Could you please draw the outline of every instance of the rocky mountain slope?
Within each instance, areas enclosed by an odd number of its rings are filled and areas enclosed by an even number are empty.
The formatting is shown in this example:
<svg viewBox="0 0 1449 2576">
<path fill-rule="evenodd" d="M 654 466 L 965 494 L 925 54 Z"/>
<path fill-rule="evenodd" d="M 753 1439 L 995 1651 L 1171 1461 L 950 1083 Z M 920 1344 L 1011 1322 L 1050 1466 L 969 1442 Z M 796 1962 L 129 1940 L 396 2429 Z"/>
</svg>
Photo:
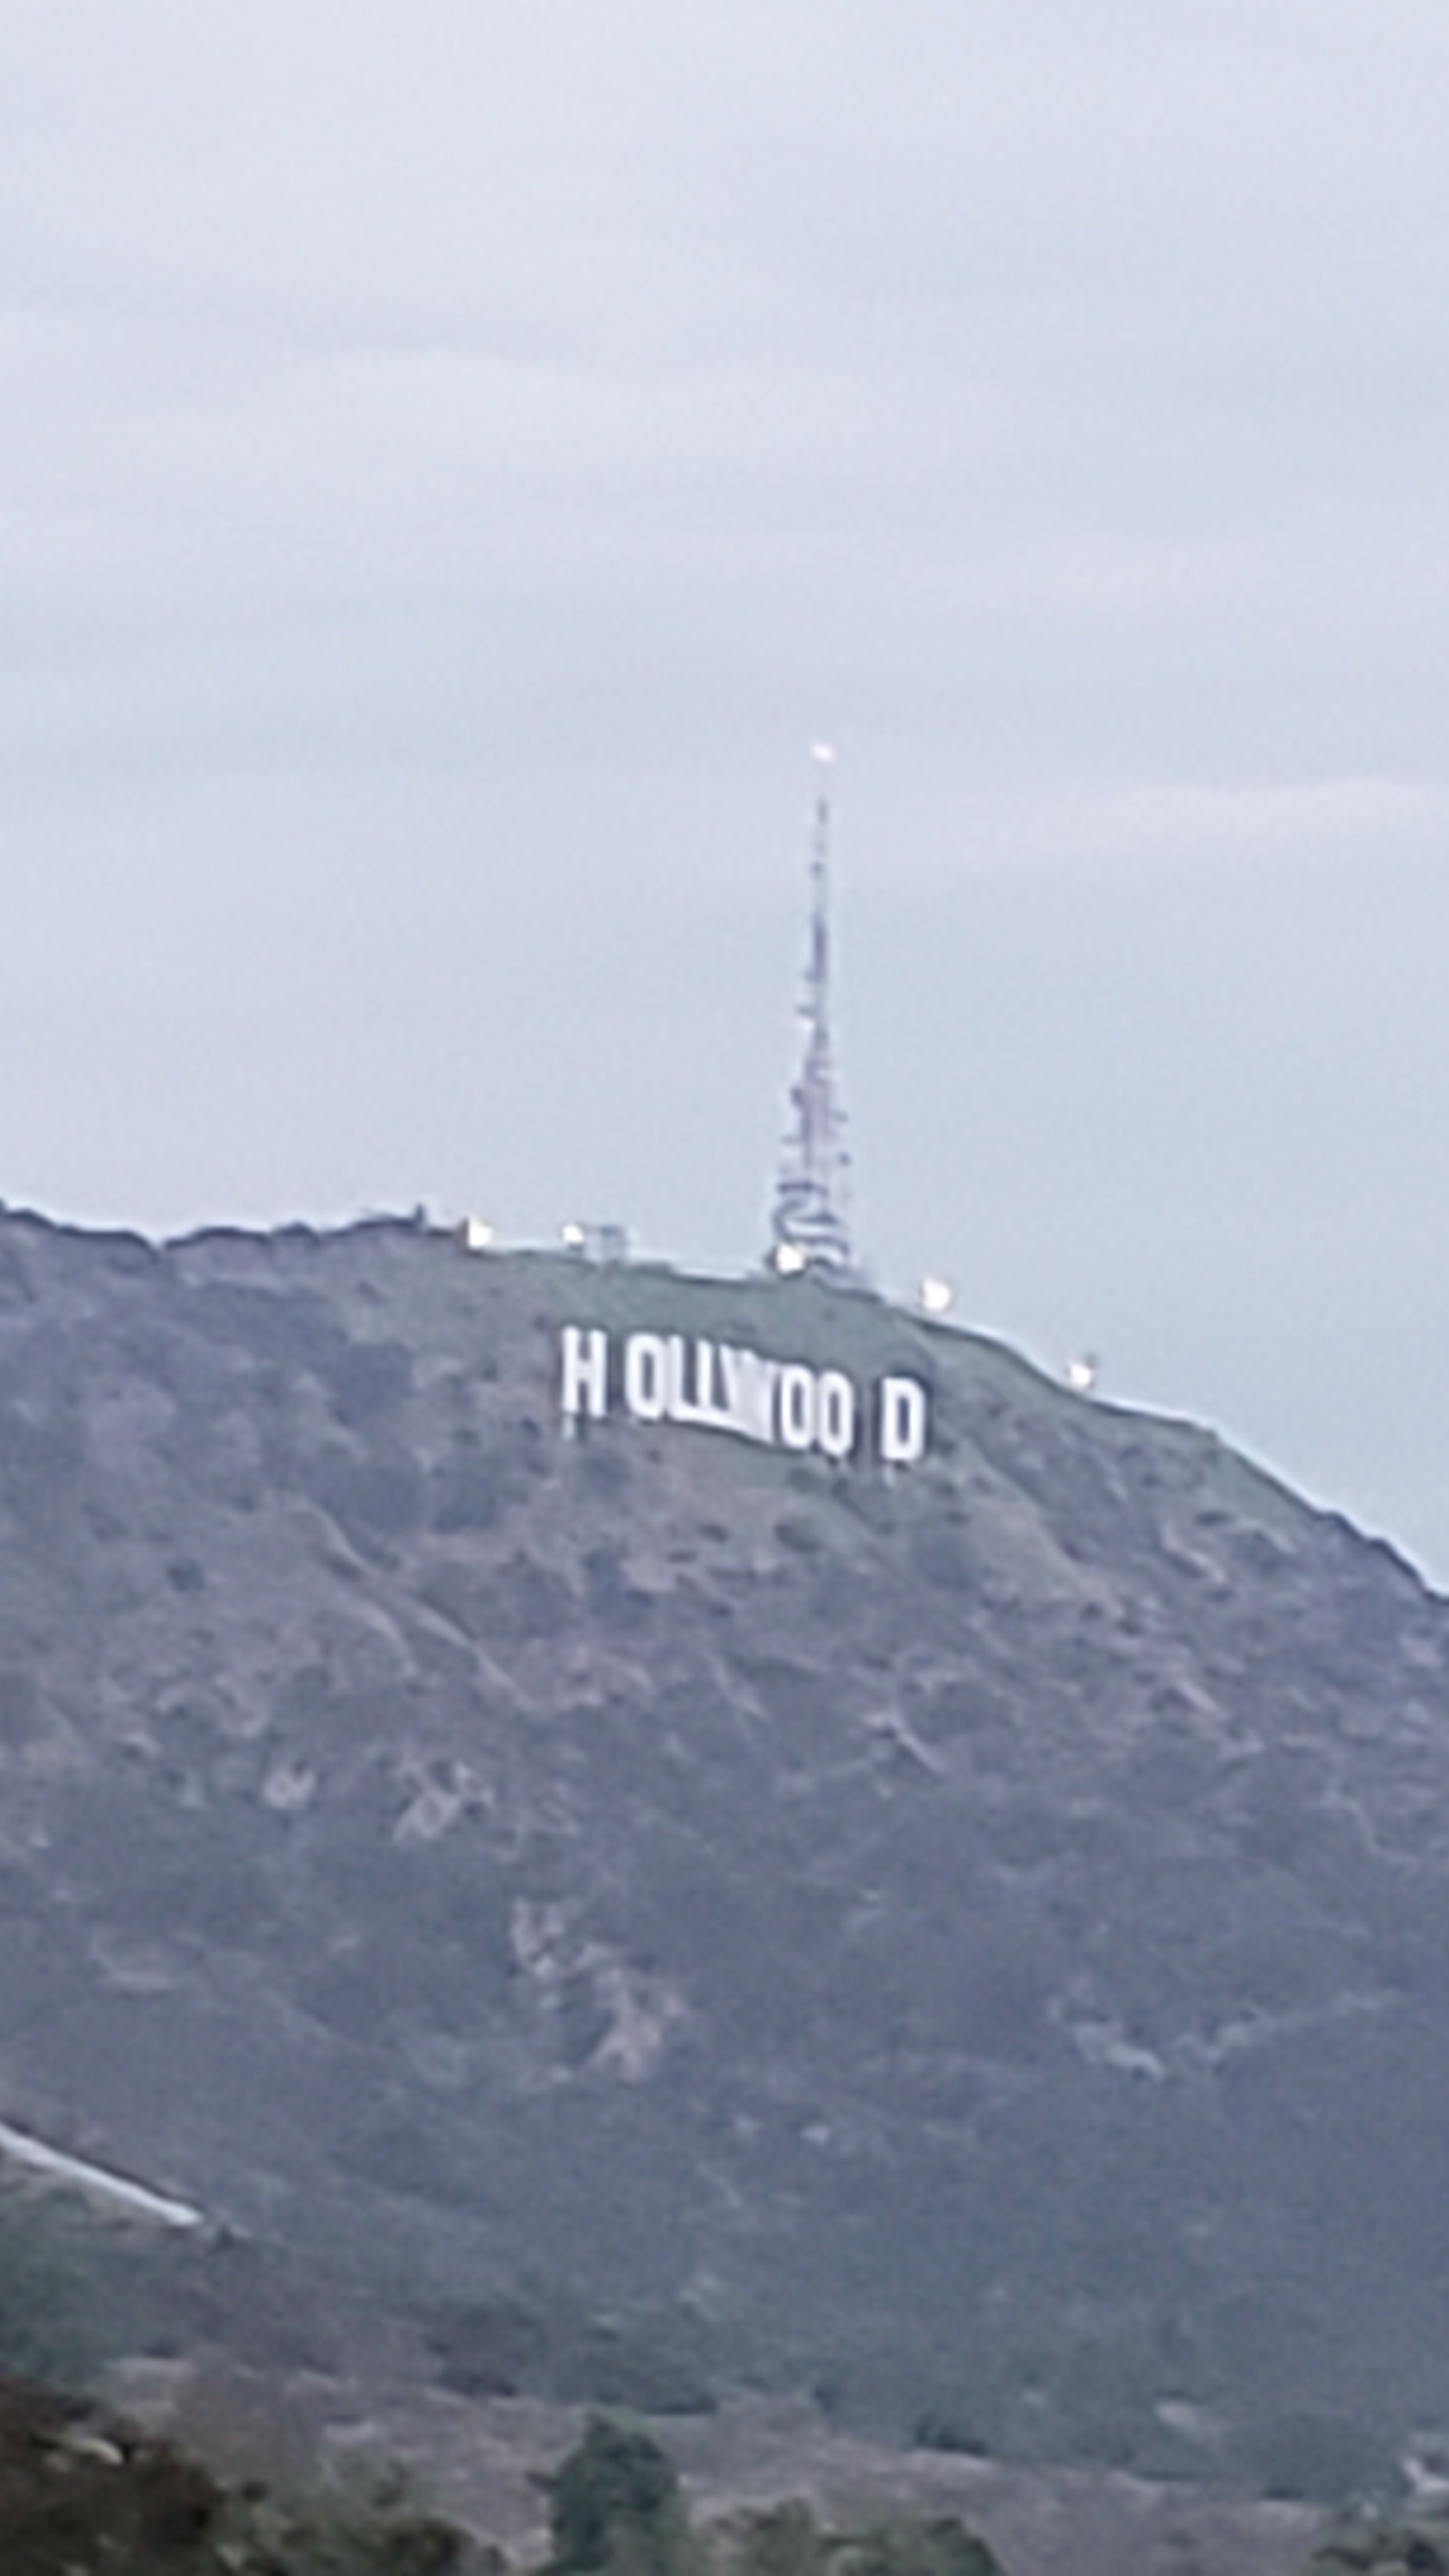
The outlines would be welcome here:
<svg viewBox="0 0 1449 2576">
<path fill-rule="evenodd" d="M 1205 2467 L 1219 2457 L 1290 2486 L 1389 2455 L 1449 2410 L 1449 1612 L 1390 1551 L 1298 1501 L 1199 1429 L 1081 1402 L 994 1344 L 800 1281 L 722 1284 L 541 1256 L 476 1257 L 421 1224 L 203 1235 L 166 1247 L 0 1216 L 0 2117 L 204 2206 L 237 2231 L 306 2249 L 429 2314 L 458 2378 L 507 2385 L 521 2285 L 796 2358 L 838 2411 L 933 2438 Z M 931 1445 L 912 1467 L 786 1451 L 676 1422 L 558 1418 L 563 1326 L 721 1341 L 872 1384 L 894 1371 L 928 1391 Z"/>
</svg>

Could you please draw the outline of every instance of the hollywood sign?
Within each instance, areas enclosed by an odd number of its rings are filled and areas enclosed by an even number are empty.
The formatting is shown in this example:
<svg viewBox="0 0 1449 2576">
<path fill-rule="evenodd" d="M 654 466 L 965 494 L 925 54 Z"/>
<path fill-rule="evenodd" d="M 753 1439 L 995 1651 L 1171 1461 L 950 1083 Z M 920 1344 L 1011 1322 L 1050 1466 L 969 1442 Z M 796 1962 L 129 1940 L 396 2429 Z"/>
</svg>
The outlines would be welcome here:
<svg viewBox="0 0 1449 2576">
<path fill-rule="evenodd" d="M 699 1337 L 636 1331 L 616 1342 L 601 1328 L 568 1325 L 561 1330 L 560 1403 L 565 1430 L 606 1418 L 616 1409 L 638 1424 L 674 1423 L 723 1433 L 795 1454 L 817 1453 L 841 1463 L 867 1445 L 885 1466 L 910 1466 L 925 1456 L 929 1431 L 928 1389 L 913 1376 L 886 1374 L 865 1391 L 842 1369 L 779 1361 L 742 1347 Z"/>
</svg>

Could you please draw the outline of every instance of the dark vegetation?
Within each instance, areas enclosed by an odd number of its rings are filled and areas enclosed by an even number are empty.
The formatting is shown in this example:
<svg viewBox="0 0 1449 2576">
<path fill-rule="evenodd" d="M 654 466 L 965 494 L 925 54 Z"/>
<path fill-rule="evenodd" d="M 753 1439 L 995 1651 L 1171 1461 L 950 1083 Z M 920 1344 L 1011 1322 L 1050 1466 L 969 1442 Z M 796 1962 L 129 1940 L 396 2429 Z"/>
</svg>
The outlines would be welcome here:
<svg viewBox="0 0 1449 2576">
<path fill-rule="evenodd" d="M 425 2507 L 402 2470 L 326 2474 L 305 2438 L 289 2445 L 287 2389 L 298 2370 L 328 2371 L 376 2324 L 364 2305 L 327 2310 L 339 2285 L 306 2278 L 248 2248 L 205 2246 L 102 2224 L 77 2200 L 13 2187 L 0 2194 L 0 2576 L 507 2576 L 504 2551 Z M 533 2576 L 1005 2576 L 995 2551 L 952 2512 L 895 2510 L 841 2529 L 795 2498 L 698 2522 L 667 2447 L 637 2412 L 594 2409 L 559 2466 L 532 2479 L 547 2499 L 550 2551 Z M 575 2402 L 586 2383 L 680 2396 L 679 2363 L 575 2311 L 505 2301 L 432 2312 L 425 2333 L 442 2385 L 479 2398 L 533 2391 Z M 1261 2481 L 1268 2494 L 1360 2495 L 1327 2528 L 1303 2576 L 1449 2576 L 1449 2518 L 1393 2502 L 1393 2477 L 1346 2424 L 1334 2439 L 1314 2421 L 1264 2436 Z M 144 2353 L 175 2358 L 213 2400 L 191 2404 L 184 2440 L 136 2429 L 102 2397 L 109 2365 Z M 956 2425 L 922 2423 L 919 2442 L 943 2451 L 978 2446 Z M 716 2404 L 714 2390 L 694 2387 L 694 2412 Z"/>
<path fill-rule="evenodd" d="M 1359 2510 L 1346 2514 L 1332 2525 L 1308 2561 L 1304 2576 L 1449 2576 L 1449 2514 L 1404 2515 L 1388 2511 Z"/>
<path fill-rule="evenodd" d="M 7 2576 L 452 2576 L 477 2556 L 464 2534 L 413 2507 L 398 2493 L 355 2499 L 336 2493 L 280 2501 L 255 2487 L 231 2487 L 170 2442 L 146 2436 L 118 2419 L 22 2382 L 0 2380 L 0 2562 Z"/>
<path fill-rule="evenodd" d="M 1449 2116 L 1449 1610 L 1385 1549 L 1299 1501 L 1195 1428 L 1076 1399 L 980 1336 L 931 1330 L 871 1299 L 523 1257 L 474 1262 L 422 1226 L 211 1234 L 175 1247 L 86 1236 L 0 1209 L 0 2116 L 206 2209 L 217 2236 L 141 2260 L 116 2248 L 89 2315 L 35 2244 L 0 2245 L 0 2360 L 76 2383 L 118 2351 L 162 2357 L 218 2344 L 256 2371 L 333 2370 L 381 2346 L 432 2391 L 685 2415 L 731 2380 L 808 2389 L 842 2432 L 1028 2463 L 1074 2461 L 1327 2503 L 1348 2488 L 1389 2496 L 1411 2438 L 1445 2425 L 1443 2136 Z M 932 1455 L 905 1478 L 612 1419 L 567 1442 L 556 1425 L 557 1327 L 567 1320 L 720 1336 L 873 1378 L 904 1366 L 933 1386 Z"/>
<path fill-rule="evenodd" d="M 595 2416 L 562 2466 L 544 2481 L 549 2497 L 552 2548 L 546 2576 L 1001 2576 L 993 2551 L 954 2517 L 898 2515 L 849 2532 L 820 2527 L 808 2506 L 796 2500 L 742 2515 L 703 2536 L 692 2529 L 673 2463 L 651 2434 L 639 2427 Z"/>
<path fill-rule="evenodd" d="M 173 2442 L 145 2435 L 113 2415 L 16 2379 L 0 2378 L 0 2562 L 7 2576 L 464 2576 L 502 2576 L 503 2554 L 413 2503 L 400 2480 L 386 2480 L 371 2494 L 330 2490 L 278 2498 L 256 2483 L 229 2483 Z M 805 2507 L 794 2504 L 744 2517 L 725 2534 L 702 2535 L 693 2530 L 674 2466 L 658 2443 L 643 2429 L 595 2417 L 559 2469 L 538 2481 L 548 2490 L 551 2548 L 544 2576 L 810 2576 L 1000 2576 L 994 2554 L 952 2518 L 884 2522 L 853 2535 L 820 2530 Z"/>
<path fill-rule="evenodd" d="M 176 2441 L 144 2432 L 100 2406 L 0 2372 L 0 2565 L 8 2576 L 509 2576 L 506 2553 L 418 2503 L 399 2472 L 366 2481 L 274 2491 L 260 2481 L 227 2475 Z M 848 2528 L 831 2527 L 797 2498 L 697 2525 L 668 2452 L 639 2421 L 595 2416 L 557 2467 L 533 2480 L 547 2499 L 549 2551 L 531 2576 L 1007 2576 L 997 2552 L 954 2513 L 896 2511 Z M 1330 2525 L 1303 2566 L 1303 2576 L 1449 2576 L 1449 2518 L 1356 2507 Z"/>
</svg>

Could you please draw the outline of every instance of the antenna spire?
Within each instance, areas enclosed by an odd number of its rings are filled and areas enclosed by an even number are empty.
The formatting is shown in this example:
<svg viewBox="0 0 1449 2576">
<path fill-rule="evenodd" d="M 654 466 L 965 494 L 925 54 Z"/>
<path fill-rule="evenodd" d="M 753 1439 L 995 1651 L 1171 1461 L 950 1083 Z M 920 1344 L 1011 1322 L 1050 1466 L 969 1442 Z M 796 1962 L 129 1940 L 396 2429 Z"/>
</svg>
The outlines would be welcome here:
<svg viewBox="0 0 1449 2576">
<path fill-rule="evenodd" d="M 848 1217 L 850 1157 L 845 1142 L 846 1119 L 836 1080 L 831 1036 L 830 867 L 832 749 L 814 745 L 815 791 L 809 865 L 809 938 L 800 1013 L 804 1028 L 804 1044 L 798 1076 L 790 1091 L 791 1119 L 782 1143 L 771 1221 L 770 1267 L 786 1275 L 812 1269 L 846 1279 L 855 1276 Z"/>
</svg>

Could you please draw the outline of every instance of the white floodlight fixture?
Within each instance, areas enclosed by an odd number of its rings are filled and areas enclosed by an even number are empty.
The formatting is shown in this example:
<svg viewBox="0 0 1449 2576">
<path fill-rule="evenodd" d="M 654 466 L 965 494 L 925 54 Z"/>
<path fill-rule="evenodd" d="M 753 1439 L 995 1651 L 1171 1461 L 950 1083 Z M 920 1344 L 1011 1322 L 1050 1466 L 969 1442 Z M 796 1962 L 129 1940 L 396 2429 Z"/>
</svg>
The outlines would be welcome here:
<svg viewBox="0 0 1449 2576">
<path fill-rule="evenodd" d="M 807 1267 L 807 1255 L 800 1245 L 787 1240 L 776 1245 L 773 1257 L 774 1268 L 779 1276 L 792 1277 L 801 1275 Z"/>
<path fill-rule="evenodd" d="M 1080 1395 L 1089 1395 L 1095 1387 L 1098 1378 L 1100 1363 L 1094 1354 L 1086 1353 L 1069 1361 L 1064 1372 L 1067 1385 L 1074 1392 Z"/>
<path fill-rule="evenodd" d="M 928 1274 L 921 1279 L 918 1290 L 918 1301 L 921 1311 L 927 1316 L 937 1318 L 944 1317 L 954 1305 L 956 1292 L 951 1282 L 938 1275 Z"/>
<path fill-rule="evenodd" d="M 576 1221 L 567 1221 L 560 1226 L 560 1240 L 566 1250 L 573 1253 L 581 1253 L 585 1248 L 587 1239 L 585 1227 Z"/>
<path fill-rule="evenodd" d="M 469 1216 L 463 1221 L 462 1238 L 464 1249 L 473 1253 L 485 1252 L 493 1248 L 496 1241 L 496 1229 L 491 1222 L 479 1216 Z"/>
</svg>

